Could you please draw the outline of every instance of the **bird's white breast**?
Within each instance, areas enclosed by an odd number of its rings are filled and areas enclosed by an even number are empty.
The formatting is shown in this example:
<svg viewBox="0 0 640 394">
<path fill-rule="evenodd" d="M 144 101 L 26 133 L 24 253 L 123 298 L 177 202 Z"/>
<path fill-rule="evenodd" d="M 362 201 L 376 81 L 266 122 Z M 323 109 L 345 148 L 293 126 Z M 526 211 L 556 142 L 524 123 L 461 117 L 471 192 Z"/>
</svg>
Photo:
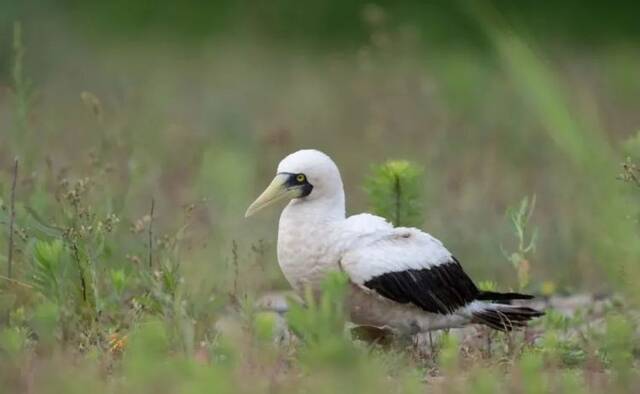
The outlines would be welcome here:
<svg viewBox="0 0 640 394">
<path fill-rule="evenodd" d="M 303 221 L 294 207 L 287 207 L 280 219 L 278 239 L 278 261 L 284 275 L 294 289 L 301 290 L 307 284 L 316 289 L 329 271 L 336 271 L 341 269 L 340 264 L 342 257 L 356 244 L 364 240 L 371 235 L 392 227 L 380 218 L 369 215 L 357 215 L 347 219 L 329 220 L 325 217 L 306 214 Z"/>
<path fill-rule="evenodd" d="M 295 290 L 302 290 L 307 284 L 316 289 L 328 271 L 337 270 L 340 252 L 340 248 L 333 238 L 333 232 L 329 223 L 303 223 L 290 221 L 284 216 L 280 222 L 278 238 L 278 261 L 284 275 Z"/>
</svg>

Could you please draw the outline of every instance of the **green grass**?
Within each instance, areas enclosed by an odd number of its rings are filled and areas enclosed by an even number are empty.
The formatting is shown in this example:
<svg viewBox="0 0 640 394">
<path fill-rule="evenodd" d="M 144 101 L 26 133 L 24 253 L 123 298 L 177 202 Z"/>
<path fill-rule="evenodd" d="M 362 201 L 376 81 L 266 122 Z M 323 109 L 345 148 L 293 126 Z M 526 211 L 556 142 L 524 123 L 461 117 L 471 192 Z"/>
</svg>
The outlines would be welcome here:
<svg viewBox="0 0 640 394">
<path fill-rule="evenodd" d="M 48 40 L 30 42 L 4 39 L 0 44 L 14 49 L 0 98 L 0 383 L 9 392 L 339 392 L 570 392 L 632 392 L 639 386 L 637 312 L 640 247 L 638 223 L 638 112 L 640 86 L 634 80 L 640 57 L 634 48 L 602 46 L 588 54 L 526 40 L 485 8 L 471 14 L 494 50 L 425 48 L 412 32 L 383 25 L 370 27 L 371 41 L 354 50 L 302 52 L 244 38 L 220 38 L 194 49 L 168 45 L 93 45 L 63 28 Z M 287 318 L 257 308 L 255 303 L 265 291 L 290 289 L 278 269 L 275 254 L 277 208 L 248 222 L 242 216 L 247 206 L 272 176 L 278 161 L 289 152 L 311 146 L 329 153 L 342 169 L 351 214 L 371 208 L 405 225 L 419 225 L 443 241 L 484 288 L 495 290 L 522 289 L 537 294 L 605 293 L 607 299 L 578 307 L 571 315 L 552 310 L 525 332 L 506 336 L 479 329 L 471 336 L 435 335 L 431 343 L 398 340 L 386 347 L 355 341 L 344 327 L 344 277 L 331 277 L 321 300 L 307 308 L 296 306 Z M 11 273 L 8 266 L 13 166 L 16 155 L 20 164 L 17 178 Z M 393 190 L 396 178 L 409 183 L 401 199 Z M 397 209 L 396 202 L 407 198 L 406 209 Z"/>
</svg>

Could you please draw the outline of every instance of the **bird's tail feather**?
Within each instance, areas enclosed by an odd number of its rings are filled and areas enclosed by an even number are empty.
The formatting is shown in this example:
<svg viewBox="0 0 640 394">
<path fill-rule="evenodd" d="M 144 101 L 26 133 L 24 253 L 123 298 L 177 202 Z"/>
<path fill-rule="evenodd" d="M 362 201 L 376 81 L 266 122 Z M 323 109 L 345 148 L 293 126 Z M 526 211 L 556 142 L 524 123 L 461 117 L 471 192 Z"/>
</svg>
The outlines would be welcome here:
<svg viewBox="0 0 640 394">
<path fill-rule="evenodd" d="M 498 302 L 503 301 L 522 300 L 526 300 L 534 298 L 534 296 L 526 294 L 511 292 L 504 293 L 488 291 L 481 291 L 476 298 L 477 300 Z"/>
<path fill-rule="evenodd" d="M 511 331 L 518 328 L 526 327 L 529 320 L 538 317 L 543 316 L 544 312 L 529 307 L 499 304 L 487 303 L 485 308 L 472 312 L 472 322 L 486 325 L 494 329 L 501 331 Z"/>
</svg>

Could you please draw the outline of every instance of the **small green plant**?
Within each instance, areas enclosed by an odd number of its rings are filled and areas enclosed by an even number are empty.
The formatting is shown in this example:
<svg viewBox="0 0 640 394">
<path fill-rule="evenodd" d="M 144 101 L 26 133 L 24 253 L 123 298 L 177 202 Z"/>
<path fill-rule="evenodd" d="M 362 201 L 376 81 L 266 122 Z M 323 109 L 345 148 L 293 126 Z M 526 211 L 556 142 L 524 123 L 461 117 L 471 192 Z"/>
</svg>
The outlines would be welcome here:
<svg viewBox="0 0 640 394">
<path fill-rule="evenodd" d="M 628 387 L 632 374 L 633 361 L 634 357 L 633 353 L 637 348 L 637 339 L 634 333 L 635 326 L 629 319 L 622 315 L 618 314 L 613 314 L 607 318 L 606 325 L 606 335 L 604 339 L 604 346 L 602 350 L 605 359 L 610 365 L 615 373 L 615 377 L 620 387 Z"/>
<path fill-rule="evenodd" d="M 587 353 L 585 349 L 585 344 L 578 338 L 569 335 L 565 332 L 549 329 L 545 334 L 542 343 L 541 354 L 545 356 L 545 360 L 556 365 L 567 367 L 578 367 L 583 365 L 587 358 Z"/>
<path fill-rule="evenodd" d="M 442 369 L 448 373 L 453 374 L 458 370 L 459 366 L 459 358 L 460 346 L 458 338 L 450 333 L 445 333 L 441 338 L 441 349 L 439 355 L 439 359 Z"/>
<path fill-rule="evenodd" d="M 287 315 L 287 321 L 291 330 L 304 342 L 304 347 L 301 351 L 301 357 L 304 362 L 310 365 L 341 366 L 346 366 L 355 361 L 358 354 L 355 349 L 352 342 L 348 339 L 345 330 L 346 319 L 344 305 L 348 280 L 346 275 L 341 272 L 331 272 L 323 282 L 320 294 L 314 294 L 308 286 L 305 290 L 304 304 L 297 304 L 293 302 Z"/>
<path fill-rule="evenodd" d="M 498 287 L 497 283 L 493 281 L 486 280 L 484 281 L 479 281 L 477 284 L 478 288 L 483 291 L 487 291 L 492 292 L 498 291 Z"/>
<path fill-rule="evenodd" d="M 549 382 L 539 378 L 544 367 L 544 361 L 542 357 L 538 352 L 533 351 L 529 351 L 524 353 L 518 364 L 518 368 L 519 368 L 522 387 L 525 388 L 524 393 L 532 394 L 545 393 L 549 392 Z"/>
<path fill-rule="evenodd" d="M 49 242 L 46 241 L 36 240 L 33 246 L 32 256 L 33 255 L 32 281 L 33 287 L 48 299 L 57 304 L 61 304 L 70 294 L 67 294 L 67 287 L 70 279 L 68 276 L 72 269 L 70 265 L 70 257 L 61 240 L 57 239 Z"/>
<path fill-rule="evenodd" d="M 7 357 L 16 358 L 20 356 L 20 352 L 24 350 L 28 342 L 27 333 L 22 329 L 15 327 L 0 328 L 0 351 L 3 355 L 3 357 Z"/>
<path fill-rule="evenodd" d="M 626 183 L 635 189 L 629 192 L 633 194 L 633 202 L 635 203 L 632 209 L 631 216 L 634 220 L 636 224 L 640 223 L 640 204 L 637 204 L 637 193 L 640 188 L 640 131 L 635 136 L 627 140 L 624 145 L 624 151 L 627 155 L 624 162 L 621 165 L 621 172 L 618 176 L 618 179 Z"/>
<path fill-rule="evenodd" d="M 514 268 L 517 274 L 519 290 L 521 290 L 527 287 L 530 281 L 530 261 L 531 255 L 535 250 L 538 234 L 538 230 L 535 226 L 531 230 L 530 221 L 535 209 L 536 197 L 534 194 L 531 198 L 525 197 L 522 199 L 517 207 L 512 207 L 507 210 L 507 215 L 512 223 L 516 241 L 515 251 L 508 253 L 502 246 L 501 248 L 504 255 Z"/>
<path fill-rule="evenodd" d="M 640 187 L 640 165 L 632 161 L 631 157 L 627 157 L 624 163 L 622 163 L 622 172 L 618 178 L 625 182 L 629 183 L 638 187 Z"/>
<path fill-rule="evenodd" d="M 293 303 L 292 307 L 287 316 L 288 322 L 292 330 L 307 343 L 316 343 L 333 337 L 342 335 L 344 329 L 345 317 L 343 304 L 346 293 L 348 278 L 344 273 L 338 272 L 331 272 L 322 284 L 322 291 L 318 298 L 309 287 L 305 288 L 304 304 Z"/>
<path fill-rule="evenodd" d="M 416 165 L 406 160 L 390 160 L 381 165 L 373 167 L 371 175 L 367 178 L 365 186 L 373 212 L 389 220 L 396 226 L 421 226 L 423 219 L 423 192 L 421 179 L 424 172 Z"/>
</svg>

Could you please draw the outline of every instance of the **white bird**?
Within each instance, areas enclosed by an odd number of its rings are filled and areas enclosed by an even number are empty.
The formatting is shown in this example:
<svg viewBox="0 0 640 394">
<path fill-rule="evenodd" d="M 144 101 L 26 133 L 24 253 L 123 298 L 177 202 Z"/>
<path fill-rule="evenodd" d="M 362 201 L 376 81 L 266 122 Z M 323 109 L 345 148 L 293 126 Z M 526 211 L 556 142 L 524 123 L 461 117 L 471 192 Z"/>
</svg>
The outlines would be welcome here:
<svg viewBox="0 0 640 394">
<path fill-rule="evenodd" d="M 277 249 L 278 261 L 284 275 L 295 290 L 301 292 L 307 285 L 316 290 L 328 272 L 342 269 L 348 276 L 351 286 L 347 302 L 352 323 L 386 329 L 407 335 L 438 329 L 460 327 L 468 324 L 479 323 L 501 331 L 526 326 L 528 320 L 543 315 L 540 311 L 524 306 L 509 305 L 512 300 L 531 299 L 531 295 L 481 291 L 467 275 L 457 259 L 434 237 L 416 228 L 394 227 L 383 218 L 366 213 L 345 217 L 345 198 L 340 172 L 329 156 L 317 150 L 301 150 L 287 156 L 279 163 L 276 176 L 268 187 L 246 210 L 246 217 L 275 202 L 286 199 L 290 201 L 280 216 Z"/>
</svg>

